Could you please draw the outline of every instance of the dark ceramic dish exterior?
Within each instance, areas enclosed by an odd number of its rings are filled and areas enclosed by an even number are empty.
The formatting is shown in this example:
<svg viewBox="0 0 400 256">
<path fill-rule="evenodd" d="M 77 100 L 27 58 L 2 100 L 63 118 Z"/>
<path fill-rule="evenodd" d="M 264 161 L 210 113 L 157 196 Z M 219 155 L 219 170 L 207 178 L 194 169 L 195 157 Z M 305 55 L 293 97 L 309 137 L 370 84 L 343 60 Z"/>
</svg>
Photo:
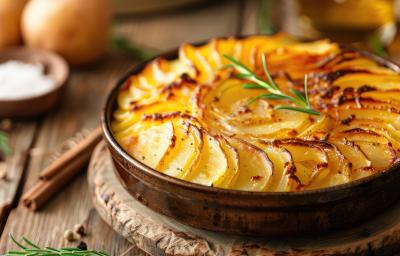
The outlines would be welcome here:
<svg viewBox="0 0 400 256">
<path fill-rule="evenodd" d="M 132 157 L 120 147 L 113 137 L 110 127 L 112 115 L 116 108 L 116 97 L 120 88 L 128 77 L 141 71 L 147 62 L 137 66 L 119 81 L 108 97 L 102 118 L 102 125 L 104 137 L 110 150 L 115 166 L 115 170 L 120 181 L 130 194 L 145 205 L 158 212 L 173 218 L 185 224 L 199 228 L 215 231 L 241 235 L 293 235 L 303 233 L 316 233 L 350 226 L 368 219 L 386 209 L 400 197 L 400 167 L 398 163 L 385 172 L 345 184 L 324 189 L 296 192 L 250 192 L 221 189 L 199 185 L 168 176 L 148 167 Z M 368 53 L 359 51 L 363 54 L 400 73 L 400 67 L 389 61 Z M 161 56 L 171 59 L 178 57 L 176 50 Z"/>
</svg>

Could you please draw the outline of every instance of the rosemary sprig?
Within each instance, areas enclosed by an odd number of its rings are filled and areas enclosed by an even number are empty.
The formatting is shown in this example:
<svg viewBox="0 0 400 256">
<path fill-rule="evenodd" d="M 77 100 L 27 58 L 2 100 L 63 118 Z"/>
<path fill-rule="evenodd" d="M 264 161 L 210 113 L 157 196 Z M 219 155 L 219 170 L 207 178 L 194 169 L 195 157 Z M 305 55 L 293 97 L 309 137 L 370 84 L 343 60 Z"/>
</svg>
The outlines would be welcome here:
<svg viewBox="0 0 400 256">
<path fill-rule="evenodd" d="M 25 245 L 19 242 L 10 234 L 10 238 L 13 243 L 17 245 L 21 249 L 17 251 L 15 250 L 6 252 L 5 256 L 13 256 L 17 255 L 24 256 L 29 256 L 33 255 L 38 256 L 56 256 L 60 255 L 67 256 L 109 256 L 108 254 L 101 252 L 89 250 L 84 250 L 77 248 L 65 248 L 57 249 L 49 247 L 41 248 L 36 244 L 35 244 L 23 236 L 22 240 L 27 244 Z"/>
<path fill-rule="evenodd" d="M 223 56 L 231 62 L 229 66 L 235 69 L 238 73 L 236 77 L 250 81 L 252 83 L 245 83 L 242 88 L 249 89 L 265 89 L 270 93 L 262 94 L 252 99 L 248 102 L 250 104 L 260 99 L 277 100 L 288 100 L 294 103 L 297 106 L 287 105 L 278 105 L 273 108 L 277 110 L 283 109 L 301 112 L 306 113 L 312 115 L 320 115 L 320 113 L 312 108 L 309 100 L 308 93 L 308 82 L 307 75 L 304 76 L 304 95 L 299 91 L 293 88 L 290 90 L 293 95 L 288 95 L 283 92 L 280 87 L 273 79 L 267 67 L 266 58 L 265 54 L 262 55 L 262 63 L 263 69 L 268 79 L 268 82 L 262 78 L 258 76 L 247 67 L 231 56 L 225 55 Z"/>
<path fill-rule="evenodd" d="M 12 152 L 12 150 L 9 144 L 8 135 L 5 133 L 1 131 L 0 132 L 0 152 L 4 154 L 5 155 L 10 155 Z"/>
</svg>

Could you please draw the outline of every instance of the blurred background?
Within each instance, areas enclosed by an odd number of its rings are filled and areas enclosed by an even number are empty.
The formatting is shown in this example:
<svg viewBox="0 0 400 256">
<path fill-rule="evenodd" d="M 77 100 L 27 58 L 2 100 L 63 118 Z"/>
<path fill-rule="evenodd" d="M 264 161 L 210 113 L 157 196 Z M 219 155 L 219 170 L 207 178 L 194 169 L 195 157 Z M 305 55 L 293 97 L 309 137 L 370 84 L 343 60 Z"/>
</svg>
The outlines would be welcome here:
<svg viewBox="0 0 400 256">
<path fill-rule="evenodd" d="M 116 20 L 122 23 L 128 20 L 133 20 L 138 17 L 150 15 L 149 20 L 167 22 L 167 29 L 171 29 L 171 36 L 160 42 L 155 34 L 154 40 L 135 38 L 135 30 L 121 26 L 116 30 L 131 40 L 155 49 L 171 48 L 184 41 L 196 41 L 218 36 L 226 36 L 226 27 L 233 26 L 220 21 L 226 20 L 219 8 L 232 8 L 231 16 L 233 23 L 235 18 L 246 20 L 247 27 L 243 27 L 239 30 L 232 29 L 228 35 L 249 34 L 257 33 L 270 34 L 283 31 L 299 38 L 309 40 L 323 38 L 327 38 L 344 43 L 352 43 L 359 47 L 364 48 L 384 57 L 392 56 L 398 57 L 399 51 L 398 22 L 400 18 L 400 0 L 326 0 L 322 1 L 306 0 L 250 0 L 254 9 L 249 9 L 247 4 L 239 3 L 242 13 L 234 13 L 231 0 L 229 4 L 223 1 L 190 0 L 162 1 L 139 1 L 113 0 L 113 7 Z M 180 10 L 192 10 L 188 14 L 191 18 L 189 25 L 186 19 L 182 19 L 183 22 L 170 22 L 168 17 Z M 201 19 L 201 9 L 208 8 L 214 9 L 215 15 L 210 15 L 210 19 Z M 184 33 L 189 26 L 191 33 Z"/>
<path fill-rule="evenodd" d="M 326 0 L 322 1 L 304 0 L 257 0 L 241 1 L 179 0 L 162 1 L 158 0 L 91 0 L 83 5 L 77 0 L 52 1 L 48 0 L 33 1 L 21 0 L 1 0 L 0 5 L 0 49 L 24 42 L 28 45 L 52 50 L 61 53 L 72 64 L 89 64 L 107 49 L 114 48 L 136 55 L 139 59 L 148 57 L 144 52 L 152 54 L 151 50 L 163 50 L 175 47 L 183 42 L 203 40 L 211 37 L 258 33 L 269 34 L 280 31 L 284 31 L 302 39 L 313 39 L 327 37 L 339 42 L 354 43 L 384 55 L 388 53 L 397 54 L 397 30 L 400 1 L 396 0 Z M 73 18 L 77 13 L 67 12 L 77 6 L 88 16 L 82 20 Z M 63 41 L 71 41 L 71 35 L 80 37 L 76 45 L 68 46 Z M 85 41 L 96 42 L 96 45 L 106 45 L 106 47 L 84 47 Z M 238 28 L 243 20 L 247 21 L 245 27 Z M 91 20 L 92 25 L 84 26 L 85 20 Z M 81 60 L 73 60 L 74 55 L 80 55 Z M 111 25 L 111 33 L 109 33 L 107 24 Z M 252 10 L 247 9 L 251 1 Z M 68 20 L 69 26 L 64 25 Z"/>
</svg>

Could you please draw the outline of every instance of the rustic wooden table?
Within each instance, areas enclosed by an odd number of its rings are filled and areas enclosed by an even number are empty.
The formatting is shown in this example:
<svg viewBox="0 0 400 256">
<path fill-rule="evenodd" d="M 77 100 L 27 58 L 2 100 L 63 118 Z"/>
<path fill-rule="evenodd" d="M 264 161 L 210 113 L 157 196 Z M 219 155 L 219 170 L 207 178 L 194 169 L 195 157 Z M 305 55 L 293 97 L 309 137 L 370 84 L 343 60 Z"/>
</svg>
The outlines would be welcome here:
<svg viewBox="0 0 400 256">
<path fill-rule="evenodd" d="M 39 173 L 56 146 L 83 128 L 93 128 L 99 123 L 100 113 L 107 94 L 118 78 L 135 64 L 135 60 L 110 52 L 95 66 L 89 69 L 77 70 L 73 69 L 65 94 L 60 105 L 42 119 L 27 121 L 15 121 L 11 137 L 14 154 L 6 159 L 7 180 L 0 180 L 0 254 L 14 247 L 9 240 L 8 234 L 12 233 L 17 238 L 25 236 L 41 245 L 56 247 L 77 245 L 77 241 L 69 243 L 63 239 L 63 234 L 66 229 L 72 229 L 75 224 L 86 223 L 88 235 L 83 239 L 89 247 L 115 255 L 143 255 L 138 249 L 127 242 L 104 223 L 94 209 L 88 191 L 85 174 L 77 178 L 38 212 L 34 213 L 27 210 L 19 201 L 21 194 L 29 189 L 37 182 Z M 131 17 L 119 17 L 115 29 L 122 34 L 129 36 L 135 42 L 160 50 L 164 50 L 176 47 L 181 43 L 201 40 L 213 37 L 240 34 L 257 33 L 257 13 L 259 9 L 259 1 L 232 0 L 230 1 L 216 1 L 198 6 L 169 12 Z"/>
</svg>

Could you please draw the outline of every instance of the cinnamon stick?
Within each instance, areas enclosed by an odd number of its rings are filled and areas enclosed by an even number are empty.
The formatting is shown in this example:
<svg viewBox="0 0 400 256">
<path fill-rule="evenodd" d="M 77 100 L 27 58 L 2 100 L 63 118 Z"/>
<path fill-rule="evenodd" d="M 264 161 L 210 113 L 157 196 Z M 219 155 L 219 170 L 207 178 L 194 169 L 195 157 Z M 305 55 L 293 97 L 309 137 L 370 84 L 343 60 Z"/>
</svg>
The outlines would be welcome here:
<svg viewBox="0 0 400 256">
<path fill-rule="evenodd" d="M 101 128 L 97 127 L 93 132 L 80 142 L 79 142 L 77 146 L 71 149 L 50 165 L 40 174 L 41 179 L 33 188 L 23 195 L 22 202 L 28 209 L 35 211 L 37 210 L 49 200 L 52 196 L 65 187 L 65 185 L 81 171 L 90 158 L 91 154 L 95 147 L 101 139 Z"/>
<path fill-rule="evenodd" d="M 75 147 L 68 151 L 64 154 L 58 159 L 52 163 L 47 167 L 40 173 L 40 179 L 49 180 L 63 170 L 63 168 L 70 164 L 76 158 L 80 155 L 84 155 L 89 160 L 91 153 L 96 145 L 101 141 L 102 135 L 101 127 L 99 126 L 84 139 Z"/>
</svg>

